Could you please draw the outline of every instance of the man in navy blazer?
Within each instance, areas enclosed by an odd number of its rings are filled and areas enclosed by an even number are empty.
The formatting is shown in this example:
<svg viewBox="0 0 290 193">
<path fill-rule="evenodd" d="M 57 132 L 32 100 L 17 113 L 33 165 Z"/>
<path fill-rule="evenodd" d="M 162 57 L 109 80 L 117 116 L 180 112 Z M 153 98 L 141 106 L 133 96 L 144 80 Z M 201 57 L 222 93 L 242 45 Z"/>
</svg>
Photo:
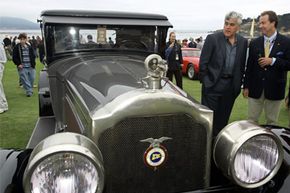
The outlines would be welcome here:
<svg viewBox="0 0 290 193">
<path fill-rule="evenodd" d="M 277 32 L 278 18 L 275 12 L 271 11 L 266 11 L 261 14 L 259 20 L 259 27 L 262 31 L 263 35 L 251 41 L 249 48 L 249 55 L 245 77 L 244 91 L 243 92 L 244 97 L 248 98 L 248 113 L 249 119 L 258 123 L 258 120 L 263 110 L 265 111 L 266 123 L 274 125 L 277 123 L 281 103 L 285 96 L 285 88 L 287 81 L 287 71 L 290 70 L 290 39 L 282 35 Z"/>
<path fill-rule="evenodd" d="M 238 31 L 242 22 L 242 15 L 236 12 L 230 12 L 225 16 L 225 20 L 223 32 L 219 32 L 214 34 L 208 35 L 205 41 L 200 58 L 200 70 L 199 74 L 202 85 L 202 96 L 201 103 L 214 111 L 213 124 L 213 133 L 215 137 L 220 130 L 226 126 L 228 122 L 235 99 L 240 93 L 245 66 L 247 47 L 247 40 L 241 36 L 237 34 Z"/>
</svg>

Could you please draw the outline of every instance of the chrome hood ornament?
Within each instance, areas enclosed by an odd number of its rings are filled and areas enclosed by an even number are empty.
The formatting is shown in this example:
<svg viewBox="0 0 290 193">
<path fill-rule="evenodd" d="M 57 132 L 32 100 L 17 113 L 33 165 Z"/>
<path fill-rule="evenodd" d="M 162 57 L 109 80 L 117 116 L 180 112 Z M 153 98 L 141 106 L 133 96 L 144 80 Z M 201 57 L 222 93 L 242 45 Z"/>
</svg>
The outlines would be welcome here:
<svg viewBox="0 0 290 193">
<path fill-rule="evenodd" d="M 149 138 L 141 140 L 139 141 L 142 142 L 146 142 L 150 143 L 150 147 L 159 147 L 160 145 L 163 141 L 173 139 L 169 137 L 162 137 L 158 139 Z"/>
<path fill-rule="evenodd" d="M 145 86 L 145 87 L 153 90 L 157 89 L 161 89 L 161 80 L 165 78 L 166 77 L 166 73 L 168 69 L 168 67 L 166 61 L 161 58 L 162 57 L 156 54 L 151 54 L 146 58 L 144 62 L 146 70 L 147 70 L 147 75 L 146 77 L 142 79 Z"/>
</svg>

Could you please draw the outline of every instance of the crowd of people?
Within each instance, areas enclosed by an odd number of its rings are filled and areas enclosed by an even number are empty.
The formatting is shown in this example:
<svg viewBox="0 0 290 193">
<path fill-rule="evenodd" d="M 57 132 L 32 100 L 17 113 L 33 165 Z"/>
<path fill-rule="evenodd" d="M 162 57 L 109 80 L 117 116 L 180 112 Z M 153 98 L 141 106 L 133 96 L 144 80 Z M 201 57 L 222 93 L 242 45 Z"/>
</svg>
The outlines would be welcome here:
<svg viewBox="0 0 290 193">
<path fill-rule="evenodd" d="M 43 41 L 40 36 L 37 35 L 35 38 L 35 36 L 27 37 L 27 43 L 32 47 L 34 52 L 36 56 L 40 58 L 40 61 L 42 61 L 44 57 L 44 46 Z M 12 58 L 13 50 L 18 43 L 20 43 L 19 37 L 15 36 L 14 37 L 6 35 L 4 39 L 3 40 L 3 45 L 5 49 L 6 56 L 8 60 L 12 60 Z"/>
<path fill-rule="evenodd" d="M 169 35 L 169 40 L 166 44 L 165 55 L 168 65 L 167 78 L 172 81 L 174 75 L 177 86 L 183 90 L 181 66 L 183 63 L 181 48 L 185 47 L 198 48 L 202 50 L 200 58 L 199 74 L 199 78 L 202 85 L 201 96 L 201 103 L 206 106 L 214 112 L 213 121 L 213 134 L 217 135 L 221 129 L 225 127 L 228 123 L 235 100 L 243 89 L 243 95 L 248 101 L 248 119 L 257 123 L 262 112 L 264 109 L 266 120 L 266 124 L 275 125 L 277 122 L 281 104 L 285 96 L 285 91 L 287 80 L 287 73 L 290 69 L 290 39 L 280 34 L 277 30 L 278 18 L 275 12 L 271 11 L 265 11 L 260 14 L 259 21 L 259 27 L 262 33 L 261 37 L 251 40 L 249 44 L 247 39 L 238 34 L 242 20 L 242 14 L 233 11 L 225 15 L 223 31 L 208 35 L 204 43 L 202 37 L 196 39 L 190 38 L 190 43 L 186 38 L 179 43 L 176 39 L 176 35 L 173 31 Z M 42 62 L 44 55 L 43 43 L 40 36 L 28 38 L 26 33 L 21 33 L 18 37 L 11 38 L 5 37 L 0 53 L 0 113 L 7 111 L 8 107 L 2 84 L 2 78 L 4 67 L 6 60 L 12 59 L 17 68 L 20 79 L 20 84 L 23 85 L 27 97 L 32 97 L 35 74 L 35 60 L 38 56 Z M 92 37 L 88 35 L 88 40 L 92 41 Z"/>
<path fill-rule="evenodd" d="M 5 95 L 2 83 L 2 79 L 4 70 L 4 66 L 7 60 L 12 60 L 16 66 L 19 77 L 19 86 L 23 88 L 25 92 L 27 97 L 31 97 L 33 94 L 33 87 L 35 87 L 34 82 L 35 76 L 35 72 L 36 58 L 39 58 L 42 62 L 44 58 L 44 46 L 43 41 L 38 35 L 35 39 L 35 36 L 32 36 L 32 38 L 28 37 L 26 33 L 20 33 L 18 37 L 16 35 L 14 38 L 7 36 L 3 39 L 3 42 L 0 47 L 0 114 L 8 110 L 8 104 Z"/>
<path fill-rule="evenodd" d="M 177 44 L 178 42 L 182 47 L 183 48 L 197 48 L 201 50 L 202 50 L 204 42 L 203 44 L 203 38 L 201 35 L 199 38 L 193 39 L 192 37 L 190 38 L 189 39 L 190 42 L 188 42 L 187 38 L 183 39 L 181 43 L 180 40 L 177 40 Z"/>
<path fill-rule="evenodd" d="M 233 11 L 225 15 L 223 31 L 208 35 L 203 45 L 200 58 L 199 71 L 199 78 L 202 85 L 201 98 L 201 103 L 206 106 L 214 112 L 213 121 L 213 134 L 217 135 L 221 129 L 225 127 L 228 123 L 234 103 L 243 88 L 243 96 L 248 99 L 248 119 L 257 123 L 262 112 L 264 110 L 267 124 L 276 126 L 281 104 L 285 96 L 285 91 L 287 80 L 287 73 L 290 69 L 290 39 L 282 35 L 277 31 L 278 17 L 274 11 L 265 11 L 260 14 L 259 21 L 259 27 L 262 33 L 261 37 L 252 40 L 248 46 L 248 40 L 238 34 L 242 20 L 242 14 Z M 181 66 L 183 62 L 182 59 L 181 47 L 190 47 L 185 38 L 180 45 L 176 40 L 175 32 L 171 32 L 166 47 L 165 55 L 168 65 L 168 70 L 167 77 L 172 81 L 174 73 L 177 86 L 183 89 Z M 290 110 L 289 112 L 289 128 L 290 126 Z M 189 44 L 194 45 L 194 41 Z"/>
</svg>

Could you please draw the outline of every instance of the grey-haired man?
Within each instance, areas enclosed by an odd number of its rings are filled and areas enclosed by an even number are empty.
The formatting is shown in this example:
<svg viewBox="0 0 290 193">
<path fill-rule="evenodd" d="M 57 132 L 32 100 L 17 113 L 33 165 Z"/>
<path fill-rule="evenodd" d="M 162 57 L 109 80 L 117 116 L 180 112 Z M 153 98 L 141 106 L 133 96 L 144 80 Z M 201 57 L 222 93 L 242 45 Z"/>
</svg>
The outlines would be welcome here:
<svg viewBox="0 0 290 193">
<path fill-rule="evenodd" d="M 219 32 L 214 34 L 208 35 L 205 41 L 200 58 L 200 78 L 202 85 L 202 98 L 201 100 L 202 104 L 214 111 L 213 130 L 214 137 L 223 127 L 227 125 L 232 109 L 234 103 L 236 98 L 240 93 L 245 66 L 247 47 L 247 40 L 241 36 L 237 34 L 238 31 L 242 22 L 242 15 L 232 11 L 225 16 L 223 32 Z"/>
</svg>

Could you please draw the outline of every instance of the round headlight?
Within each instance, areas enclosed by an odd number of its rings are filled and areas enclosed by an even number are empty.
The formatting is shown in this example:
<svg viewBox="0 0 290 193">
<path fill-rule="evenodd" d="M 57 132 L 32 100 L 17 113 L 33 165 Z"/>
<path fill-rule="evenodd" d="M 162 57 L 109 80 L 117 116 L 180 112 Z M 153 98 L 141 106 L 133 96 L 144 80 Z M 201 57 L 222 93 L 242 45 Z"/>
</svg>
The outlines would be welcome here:
<svg viewBox="0 0 290 193">
<path fill-rule="evenodd" d="M 252 122 L 248 121 L 238 121 L 229 125 L 222 130 L 217 137 L 214 146 L 214 160 L 218 168 L 220 168 L 227 177 L 239 185 L 246 188 L 255 188 L 268 182 L 276 174 L 282 163 L 283 159 L 283 152 L 281 143 L 277 136 L 267 129 L 259 126 Z"/>
<path fill-rule="evenodd" d="M 276 166 L 278 162 L 279 155 L 279 151 L 276 142 L 270 137 L 266 135 L 259 135 L 261 136 L 256 136 L 250 139 L 243 144 L 238 150 L 234 159 L 234 167 L 235 175 L 237 179 L 244 183 L 251 184 L 256 183 L 267 177 Z"/>
<path fill-rule="evenodd" d="M 104 181 L 104 173 L 101 154 L 95 144 L 89 139 L 81 135 L 73 133 L 60 133 L 51 136 L 42 141 L 34 148 L 25 171 L 23 180 L 24 188 L 26 193 L 48 193 L 52 192 L 57 193 L 76 193 L 80 192 L 85 193 L 95 193 L 102 192 Z"/>
<path fill-rule="evenodd" d="M 76 192 L 91 193 L 95 193 L 97 189 L 99 179 L 98 172 L 96 168 L 89 159 L 81 155 L 73 153 L 58 153 L 51 156 L 40 162 L 33 172 L 30 180 L 31 188 L 32 193 L 48 193 L 52 192 L 57 193 L 69 193 Z"/>
</svg>

